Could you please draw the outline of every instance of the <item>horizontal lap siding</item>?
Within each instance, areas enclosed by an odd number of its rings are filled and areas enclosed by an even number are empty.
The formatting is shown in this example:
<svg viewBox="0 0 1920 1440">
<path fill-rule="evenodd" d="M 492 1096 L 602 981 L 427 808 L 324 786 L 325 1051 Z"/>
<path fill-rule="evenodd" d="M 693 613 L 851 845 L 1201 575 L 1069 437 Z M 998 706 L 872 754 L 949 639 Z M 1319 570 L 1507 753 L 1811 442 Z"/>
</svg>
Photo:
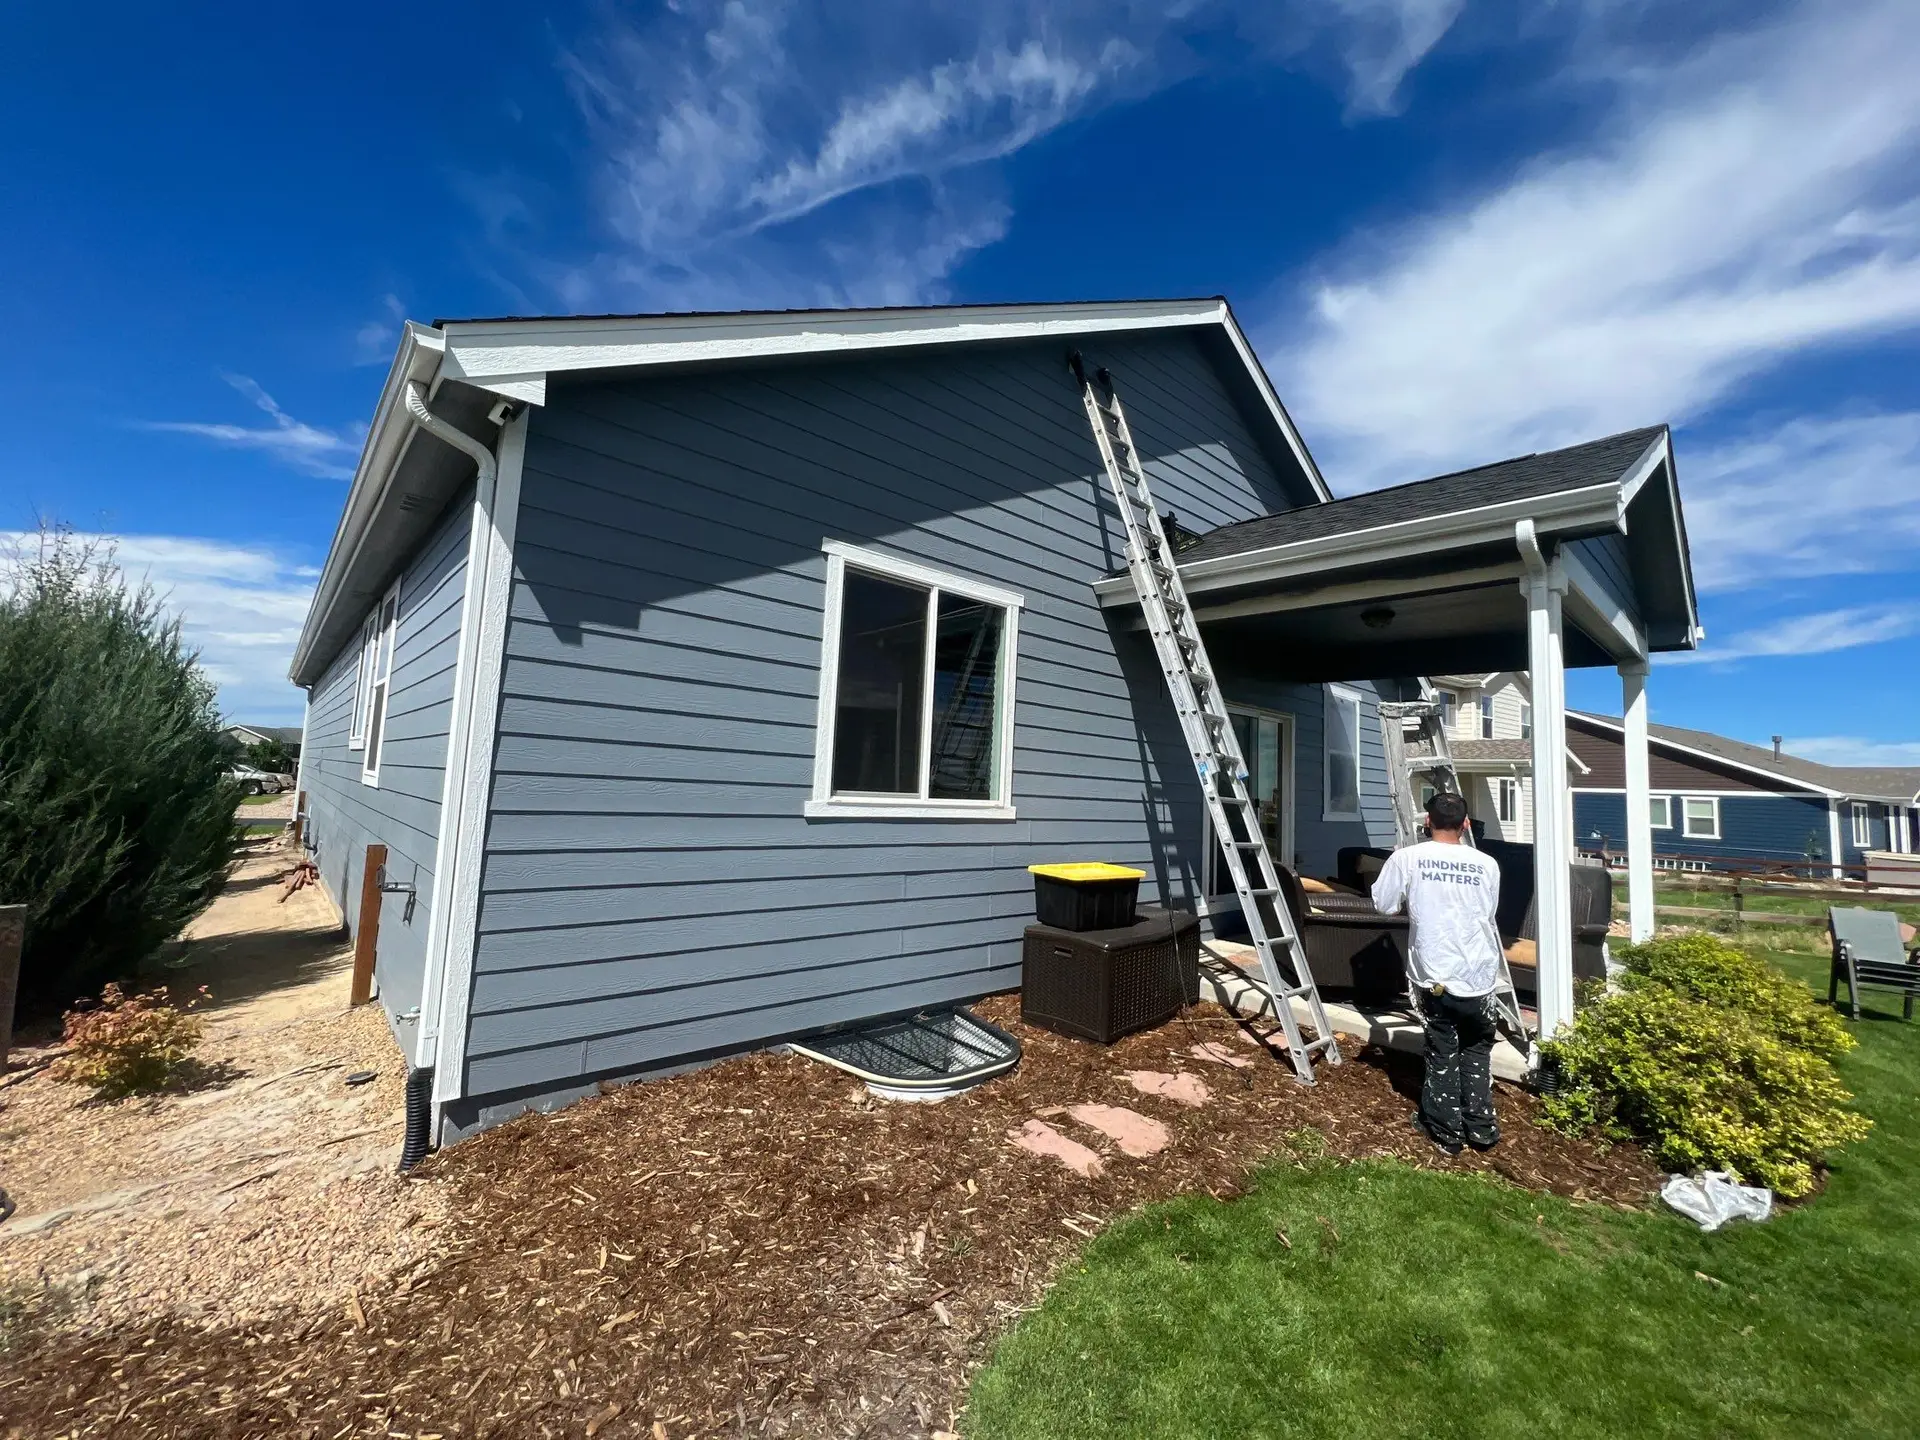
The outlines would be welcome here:
<svg viewBox="0 0 1920 1440">
<path fill-rule="evenodd" d="M 373 842 L 387 845 L 389 880 L 414 886 L 417 898 L 409 919 L 405 893 L 389 892 L 382 897 L 376 972 L 382 1002 L 390 1015 L 402 1016 L 420 1006 L 427 919 L 434 899 L 434 864 L 469 541 L 471 491 L 458 498 L 403 572 L 387 727 L 377 787 L 362 783 L 363 751 L 348 747 L 358 663 L 358 637 L 334 659 L 311 693 L 309 728 L 302 756 L 302 784 L 308 795 L 309 835 L 318 850 L 318 864 L 350 927 L 357 923 L 366 847 Z"/>
<path fill-rule="evenodd" d="M 1149 869 L 1148 893 L 1184 900 L 1197 890 L 1199 802 L 1146 640 L 1113 634 L 1089 587 L 1124 550 L 1084 413 L 1058 346 L 1042 346 L 559 388 L 532 418 L 522 496 L 472 1009 L 467 1090 L 471 1096 L 653 1066 L 879 1013 L 967 998 L 1016 984 L 1034 860 L 1103 857 Z M 828 537 L 1021 592 L 1013 822 L 808 821 Z M 1119 381 L 1160 502 L 1198 529 L 1287 507 L 1289 502 L 1195 344 L 1171 335 L 1087 352 Z"/>
<path fill-rule="evenodd" d="M 1752 793 L 1719 797 L 1721 838 L 1716 840 L 1685 836 L 1681 829 L 1681 792 L 1676 792 L 1672 804 L 1673 827 L 1652 831 L 1654 855 L 1706 860 L 1766 859 L 1785 862 L 1806 859 L 1809 842 L 1818 847 L 1820 859 L 1830 860 L 1828 806 L 1824 797 Z M 1626 846 L 1626 810 L 1624 793 L 1575 790 L 1574 813 L 1576 843 L 1583 849 L 1607 848 L 1624 853 Z"/>
</svg>

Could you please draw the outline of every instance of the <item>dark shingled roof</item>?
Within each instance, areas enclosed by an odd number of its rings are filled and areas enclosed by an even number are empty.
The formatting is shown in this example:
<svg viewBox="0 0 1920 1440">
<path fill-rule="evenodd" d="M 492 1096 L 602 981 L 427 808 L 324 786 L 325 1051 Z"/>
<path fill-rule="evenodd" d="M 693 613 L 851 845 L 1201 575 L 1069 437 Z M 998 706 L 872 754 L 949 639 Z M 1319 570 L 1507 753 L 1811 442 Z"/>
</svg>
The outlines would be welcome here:
<svg viewBox="0 0 1920 1440">
<path fill-rule="evenodd" d="M 1178 553 L 1181 565 L 1303 541 L 1356 532 L 1402 521 L 1433 518 L 1460 511 L 1563 492 L 1618 480 L 1665 429 L 1654 425 L 1559 450 L 1543 452 L 1217 528 Z"/>
<path fill-rule="evenodd" d="M 1650 736 L 1788 779 L 1794 779 L 1849 796 L 1899 801 L 1909 800 L 1920 791 L 1920 767 L 1867 767 L 1831 766 L 1785 753 L 1776 756 L 1770 748 L 1687 728 L 1650 723 Z M 1591 717 L 1613 726 L 1622 725 L 1619 717 L 1595 715 Z"/>
</svg>

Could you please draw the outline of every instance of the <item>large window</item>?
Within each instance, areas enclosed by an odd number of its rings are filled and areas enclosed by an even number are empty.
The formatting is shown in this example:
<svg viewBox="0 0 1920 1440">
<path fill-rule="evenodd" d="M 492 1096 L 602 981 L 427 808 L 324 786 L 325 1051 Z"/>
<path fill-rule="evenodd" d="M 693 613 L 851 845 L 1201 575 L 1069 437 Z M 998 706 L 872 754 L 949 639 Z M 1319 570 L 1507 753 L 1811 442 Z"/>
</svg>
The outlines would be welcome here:
<svg viewBox="0 0 1920 1440">
<path fill-rule="evenodd" d="M 818 741 L 810 816 L 967 816 L 1011 819 L 1011 769 L 1014 663 L 1019 595 L 830 541 Z"/>
<path fill-rule="evenodd" d="M 1650 828 L 1660 830 L 1669 830 L 1673 828 L 1672 807 L 1672 798 L 1666 795 L 1654 795 L 1649 797 Z"/>
<path fill-rule="evenodd" d="M 1360 696 L 1357 692 L 1338 685 L 1327 685 L 1326 690 L 1323 759 L 1324 793 L 1323 818 L 1356 820 L 1360 818 L 1359 773 Z"/>
<path fill-rule="evenodd" d="M 366 671 L 368 681 L 362 778 L 363 783 L 377 787 L 385 735 L 389 694 L 396 641 L 399 584 L 397 580 L 375 613 L 372 652 Z"/>
<path fill-rule="evenodd" d="M 1687 838 L 1717 840 L 1721 838 L 1719 804 L 1718 797 L 1683 797 L 1682 802 L 1683 835 Z"/>
<path fill-rule="evenodd" d="M 1860 802 L 1850 802 L 1850 812 L 1852 843 L 1856 849 L 1868 849 L 1872 843 L 1871 820 L 1871 813 L 1868 805 Z"/>
</svg>

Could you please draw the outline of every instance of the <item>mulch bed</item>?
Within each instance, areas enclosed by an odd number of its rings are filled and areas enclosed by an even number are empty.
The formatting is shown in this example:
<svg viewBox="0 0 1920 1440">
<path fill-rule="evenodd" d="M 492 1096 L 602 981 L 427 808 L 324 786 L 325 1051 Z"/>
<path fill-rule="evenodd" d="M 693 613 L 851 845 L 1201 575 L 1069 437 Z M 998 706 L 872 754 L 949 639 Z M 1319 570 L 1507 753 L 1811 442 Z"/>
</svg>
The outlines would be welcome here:
<svg viewBox="0 0 1920 1440">
<path fill-rule="evenodd" d="M 444 1188 L 454 1216 L 425 1262 L 343 1308 L 214 1330 L 180 1320 L 96 1330 L 48 1330 L 4 1359 L 0 1431 L 25 1435 L 200 1436 L 682 1436 L 693 1434 L 920 1436 L 953 1428 L 970 1373 L 1084 1238 L 1136 1205 L 1191 1191 L 1232 1199 L 1252 1169 L 1310 1126 L 1326 1152 L 1344 1158 L 1395 1156 L 1417 1165 L 1493 1172 L 1515 1183 L 1603 1203 L 1644 1204 L 1660 1177 L 1636 1149 L 1602 1149 L 1531 1126 L 1532 1098 L 1504 1085 L 1497 1096 L 1507 1139 L 1493 1154 L 1445 1160 L 1407 1126 L 1419 1061 L 1368 1050 L 1306 1089 L 1214 1007 L 1104 1049 L 1019 1025 L 1017 999 L 1001 996 L 977 1008 L 1021 1038 L 1026 1056 L 1014 1074 L 938 1106 L 878 1103 L 847 1075 L 795 1056 L 755 1055 L 507 1124 L 429 1161 L 419 1182 Z M 1163 1122 L 1173 1138 L 1161 1155 L 1135 1161 L 1101 1144 L 1107 1168 L 1092 1180 L 1008 1145 L 1007 1134 L 1044 1107 L 1081 1102 L 1122 1105 Z M 1120 1077 L 1128 1068 L 1200 1073 L 1214 1098 L 1200 1110 L 1136 1092 Z M 1192 1059 L 1190 1045 L 1216 1039 L 1257 1063 L 1238 1070 Z"/>
</svg>

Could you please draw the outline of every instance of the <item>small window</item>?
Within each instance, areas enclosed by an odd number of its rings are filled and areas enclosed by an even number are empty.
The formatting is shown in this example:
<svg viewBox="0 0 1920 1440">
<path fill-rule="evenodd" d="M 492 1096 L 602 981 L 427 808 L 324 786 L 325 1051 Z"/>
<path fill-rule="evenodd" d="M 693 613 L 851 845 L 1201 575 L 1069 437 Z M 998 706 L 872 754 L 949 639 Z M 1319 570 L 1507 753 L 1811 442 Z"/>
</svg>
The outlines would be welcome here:
<svg viewBox="0 0 1920 1440">
<path fill-rule="evenodd" d="M 1491 695 L 1482 694 L 1479 703 L 1480 737 L 1487 740 L 1494 739 L 1494 702 Z"/>
<path fill-rule="evenodd" d="M 1650 829 L 1669 830 L 1673 829 L 1671 797 L 1664 795 L 1654 795 L 1649 798 Z"/>
<path fill-rule="evenodd" d="M 378 786 L 388 701 L 396 640 L 399 585 L 397 580 L 374 616 L 374 645 L 368 670 L 369 680 L 362 776 L 363 784 Z"/>
<path fill-rule="evenodd" d="M 1850 806 L 1852 843 L 1856 849 L 1868 849 L 1872 840 L 1870 807 L 1864 803 L 1852 802 Z"/>
<path fill-rule="evenodd" d="M 1513 824 L 1517 819 L 1519 804 L 1519 786 L 1516 779 L 1503 777 L 1497 780 L 1496 789 L 1498 816 L 1502 824 Z"/>
<path fill-rule="evenodd" d="M 1683 833 L 1686 838 L 1719 840 L 1720 834 L 1719 801 L 1717 797 L 1685 797 L 1682 802 Z"/>
<path fill-rule="evenodd" d="M 1520 728 L 1521 738 L 1525 740 L 1531 740 L 1533 733 L 1533 714 L 1531 704 L 1523 701 L 1520 707 Z"/>
<path fill-rule="evenodd" d="M 374 656 L 373 640 L 376 629 L 377 614 L 369 614 L 360 630 L 348 749 L 357 750 L 364 746 L 371 687 L 370 673 Z"/>
<path fill-rule="evenodd" d="M 805 810 L 810 816 L 881 817 L 966 815 L 976 818 L 1010 818 L 1014 651 L 1020 596 L 830 541 L 814 793 Z"/>
<path fill-rule="evenodd" d="M 1419 804 L 1422 811 L 1434 799 L 1437 793 L 1435 786 L 1430 783 L 1423 782 L 1419 789 Z"/>
<path fill-rule="evenodd" d="M 1323 814 L 1326 819 L 1360 819 L 1359 770 L 1360 697 L 1357 692 L 1335 684 L 1326 687 L 1325 726 L 1323 753 L 1324 793 Z"/>
<path fill-rule="evenodd" d="M 1438 692 L 1442 708 L 1442 720 L 1445 727 L 1450 731 L 1456 727 L 1458 698 L 1455 692 L 1448 690 L 1442 690 Z"/>
</svg>

